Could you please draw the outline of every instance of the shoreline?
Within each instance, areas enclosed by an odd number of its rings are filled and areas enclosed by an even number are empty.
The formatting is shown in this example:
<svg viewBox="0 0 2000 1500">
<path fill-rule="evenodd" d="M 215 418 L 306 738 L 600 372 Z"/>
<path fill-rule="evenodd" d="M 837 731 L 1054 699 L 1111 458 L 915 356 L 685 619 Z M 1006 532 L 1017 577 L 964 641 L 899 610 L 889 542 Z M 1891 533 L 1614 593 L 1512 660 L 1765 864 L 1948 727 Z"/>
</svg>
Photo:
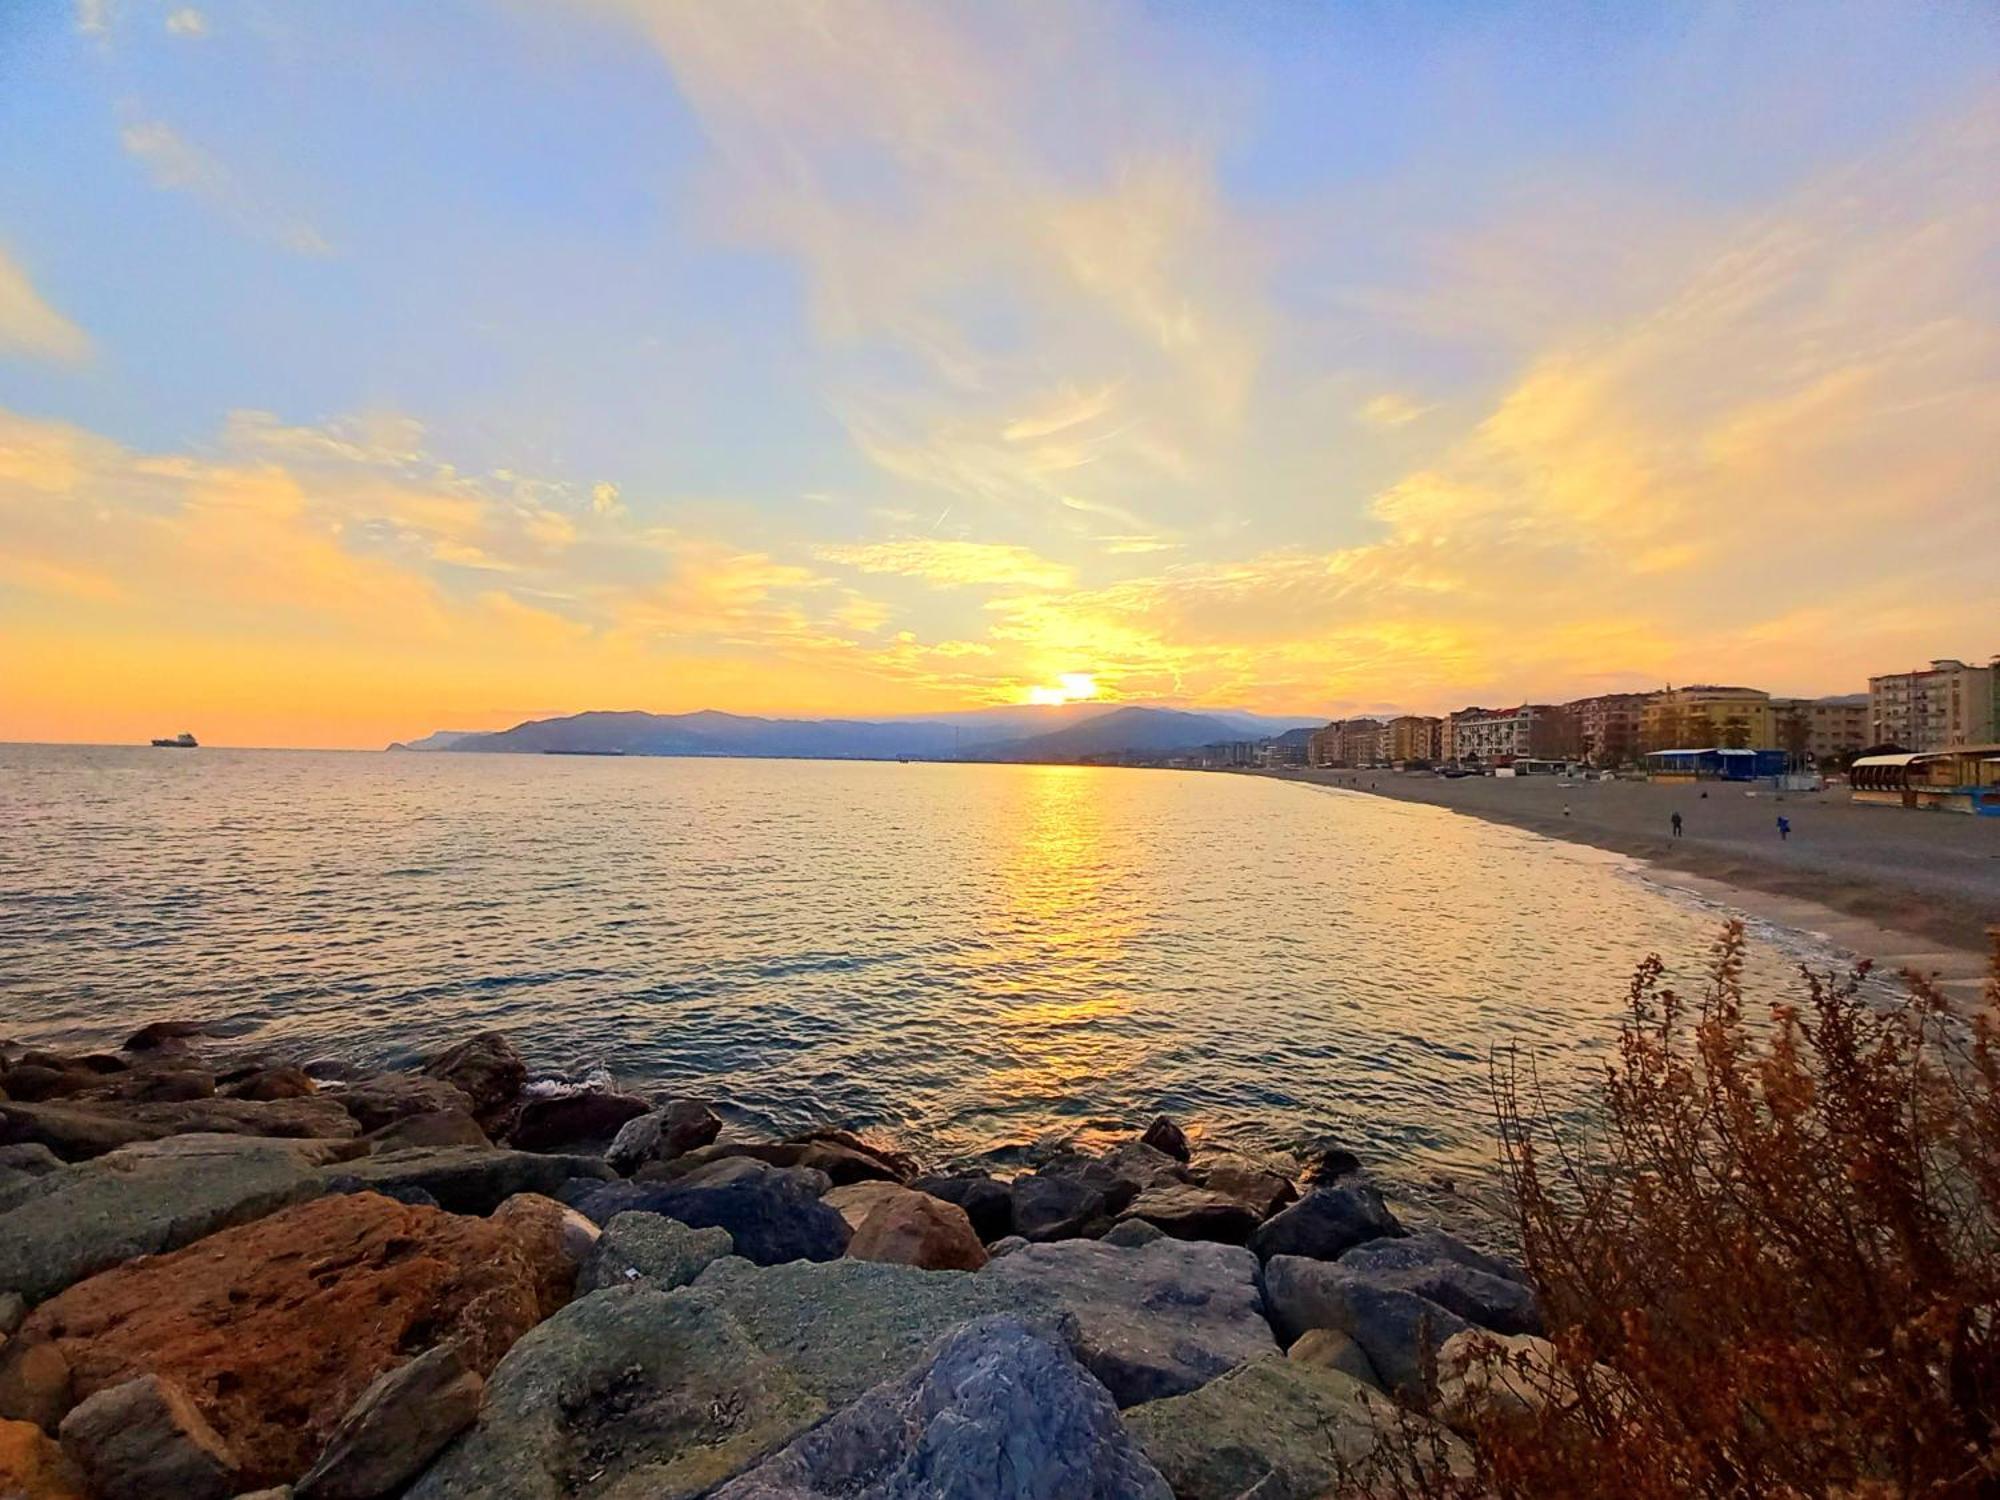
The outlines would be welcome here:
<svg viewBox="0 0 2000 1500">
<path fill-rule="evenodd" d="M 1991 820 L 1850 804 L 1843 793 L 1756 795 L 1723 783 L 1708 787 L 1619 781 L 1559 785 L 1556 778 L 1447 778 L 1389 771 L 1288 769 L 1234 772 L 1422 804 L 1633 860 L 1646 878 L 1713 904 L 1813 935 L 1890 973 L 1911 969 L 1934 976 L 1955 1003 L 1969 1007 L 1982 1003 L 1993 929 L 2000 926 L 2000 825 Z M 1795 825 L 1792 840 L 1778 841 L 1773 824 L 1780 811 Z M 1668 831 L 1669 816 L 1678 809 L 1686 817 L 1686 836 L 1675 840 Z"/>
</svg>

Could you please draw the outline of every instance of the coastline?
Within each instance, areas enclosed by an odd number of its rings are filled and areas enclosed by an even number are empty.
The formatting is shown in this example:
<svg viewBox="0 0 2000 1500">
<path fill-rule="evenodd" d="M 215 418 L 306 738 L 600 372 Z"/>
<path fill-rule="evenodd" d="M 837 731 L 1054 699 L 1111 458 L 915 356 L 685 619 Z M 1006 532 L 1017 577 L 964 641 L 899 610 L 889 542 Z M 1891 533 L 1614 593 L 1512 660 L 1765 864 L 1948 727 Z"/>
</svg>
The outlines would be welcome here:
<svg viewBox="0 0 2000 1500">
<path fill-rule="evenodd" d="M 1845 952 L 1870 958 L 1887 973 L 1908 969 L 1936 976 L 1945 992 L 1963 1006 L 1981 1003 L 1993 928 L 2000 924 L 2000 821 L 1850 804 L 1843 793 L 1773 795 L 1721 784 L 1706 787 L 1624 781 L 1559 784 L 1556 778 L 1447 778 L 1389 771 L 1273 769 L 1239 773 L 1429 805 L 1638 861 L 1649 879 L 1756 918 L 1812 933 Z M 1793 824 L 1792 838 L 1780 841 L 1774 823 L 1781 812 Z M 1672 837 L 1669 818 L 1678 810 L 1686 821 L 1683 838 Z"/>
</svg>

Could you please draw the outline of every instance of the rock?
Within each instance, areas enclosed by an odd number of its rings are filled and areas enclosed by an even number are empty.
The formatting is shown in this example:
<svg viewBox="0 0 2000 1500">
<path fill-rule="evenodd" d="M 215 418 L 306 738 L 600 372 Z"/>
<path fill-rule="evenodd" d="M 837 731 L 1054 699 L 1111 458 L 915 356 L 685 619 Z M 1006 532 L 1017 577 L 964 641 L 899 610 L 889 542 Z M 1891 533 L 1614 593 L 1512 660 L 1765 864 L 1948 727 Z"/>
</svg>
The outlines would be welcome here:
<svg viewBox="0 0 2000 1500">
<path fill-rule="evenodd" d="M 1270 1217 L 1299 1196 L 1291 1180 L 1281 1175 L 1242 1163 L 1226 1162 L 1205 1167 L 1195 1174 L 1200 1185 L 1234 1199 L 1243 1204 L 1261 1220 Z"/>
<path fill-rule="evenodd" d="M 896 1181 L 906 1184 L 922 1173 L 922 1166 L 912 1154 L 869 1141 L 848 1129 L 818 1128 L 790 1138 L 788 1144 L 807 1146 L 831 1146 L 844 1153 L 861 1156 L 873 1161 Z M 836 1185 L 843 1185 L 836 1176 Z"/>
<path fill-rule="evenodd" d="M 609 1219 L 577 1274 L 576 1294 L 580 1296 L 605 1288 L 645 1285 L 664 1292 L 691 1283 L 709 1264 L 732 1253 L 731 1235 L 719 1228 L 696 1229 L 656 1213 L 636 1212 L 616 1214 Z"/>
<path fill-rule="evenodd" d="M 517 1149 L 533 1151 L 603 1150 L 614 1141 L 622 1127 L 629 1121 L 649 1113 L 648 1101 L 633 1094 L 590 1090 L 560 1096 L 527 1098 L 521 1105 L 508 1134 L 509 1143 Z"/>
<path fill-rule="evenodd" d="M 102 1389 L 80 1403 L 62 1421 L 60 1436 L 64 1449 L 84 1472 L 94 1493 L 103 1500 L 158 1500 L 167 1495 L 179 1500 L 225 1500 L 236 1492 L 237 1457 L 178 1386 L 151 1374 Z"/>
<path fill-rule="evenodd" d="M 38 1427 L 25 1422 L 0 1420 L 0 1495 L 10 1500 L 87 1500 L 83 1477 L 58 1445 Z"/>
<path fill-rule="evenodd" d="M 122 1050 L 130 1053 L 156 1051 L 198 1036 L 221 1034 L 218 1022 L 177 1019 L 146 1024 L 124 1041 Z"/>
<path fill-rule="evenodd" d="M 1146 1189 L 1135 1198 L 1122 1217 L 1146 1220 L 1173 1238 L 1188 1240 L 1209 1240 L 1236 1245 L 1244 1244 L 1260 1222 L 1257 1214 L 1237 1199 L 1203 1187 L 1179 1183 Z"/>
<path fill-rule="evenodd" d="M 1334 1261 L 1354 1247 L 1371 1240 L 1402 1234 L 1401 1227 L 1374 1187 L 1364 1184 L 1346 1184 L 1336 1187 L 1314 1188 L 1298 1201 L 1261 1225 L 1250 1238 L 1249 1245 L 1261 1260 L 1277 1256 L 1299 1256 Z"/>
<path fill-rule="evenodd" d="M 1099 1243 L 1128 1249 L 1137 1248 L 1167 1237 L 1164 1231 L 1142 1218 L 1128 1218 L 1121 1221 L 1099 1239 Z"/>
<path fill-rule="evenodd" d="M 1183 1129 L 1169 1117 L 1162 1115 L 1153 1120 L 1141 1137 L 1141 1143 L 1185 1163 L 1191 1160 L 1191 1148 Z"/>
<path fill-rule="evenodd" d="M 269 1102 L 207 1099 L 173 1103 L 114 1106 L 75 1103 L 62 1105 L 0 1104 L 0 1145 L 38 1143 L 66 1162 L 82 1162 L 128 1145 L 186 1134 L 231 1134 L 290 1139 L 339 1139 L 358 1135 L 358 1129 L 345 1112 L 320 1099 Z"/>
<path fill-rule="evenodd" d="M 150 1067 L 133 1071 L 108 1080 L 94 1079 L 92 1085 L 72 1096 L 79 1100 L 137 1103 L 181 1103 L 215 1098 L 216 1086 L 213 1074 L 200 1067 L 187 1065 L 168 1067 Z"/>
<path fill-rule="evenodd" d="M 606 1153 L 606 1160 L 615 1170 L 628 1175 L 649 1162 L 669 1160 L 714 1142 L 723 1122 L 707 1105 L 694 1099 L 675 1099 L 630 1120 L 621 1127 Z"/>
<path fill-rule="evenodd" d="M 457 1088 L 470 1102 L 470 1112 L 488 1126 L 497 1123 L 514 1106 L 527 1079 L 527 1065 L 510 1041 L 500 1032 L 488 1030 L 451 1047 L 425 1064 L 423 1074 Z"/>
<path fill-rule="evenodd" d="M 359 1193 L 374 1193 L 405 1205 L 434 1209 L 440 1208 L 438 1201 L 430 1192 L 422 1188 L 403 1184 L 371 1185 L 356 1176 L 335 1174 L 324 1178 L 323 1191 L 329 1195 L 345 1195 Z"/>
<path fill-rule="evenodd" d="M 295 1500 L 375 1500 L 398 1493 L 449 1441 L 475 1422 L 486 1384 L 479 1374 L 467 1367 L 456 1348 L 443 1344 L 376 1378 L 335 1426 L 319 1458 L 294 1487 Z"/>
<path fill-rule="evenodd" d="M 1363 1168 L 1362 1162 L 1352 1151 L 1336 1146 L 1322 1146 L 1314 1150 L 1307 1158 L 1301 1173 L 1301 1181 L 1308 1185 L 1330 1185 L 1340 1178 L 1360 1173 Z"/>
<path fill-rule="evenodd" d="M 18 1172 L 28 1177 L 38 1177 L 59 1169 L 64 1161 L 45 1145 L 38 1143 L 22 1143 L 0 1146 L 0 1170 Z"/>
<path fill-rule="evenodd" d="M 1278 1255 L 1264 1265 L 1264 1299 L 1280 1338 L 1289 1343 L 1313 1328 L 1331 1328 L 1348 1334 L 1360 1345 L 1389 1391 L 1420 1402 L 1426 1397 L 1424 1367 L 1448 1338 L 1471 1327 L 1461 1317 L 1415 1293 L 1376 1285 L 1366 1277 L 1325 1261 Z"/>
<path fill-rule="evenodd" d="M 365 1138 L 374 1152 L 380 1153 L 417 1148 L 437 1148 L 459 1146 L 490 1148 L 492 1143 L 485 1131 L 469 1113 L 456 1109 L 405 1115 L 369 1132 Z"/>
<path fill-rule="evenodd" d="M 82 1092 L 99 1082 L 97 1075 L 83 1070 L 24 1062 L 16 1065 L 0 1077 L 10 1100 L 34 1103 L 69 1097 Z"/>
<path fill-rule="evenodd" d="M 958 1206 L 914 1190 L 887 1183 L 863 1183 L 832 1189 L 823 1201 L 843 1215 L 853 1232 L 845 1253 L 851 1258 L 908 1265 L 924 1269 L 974 1271 L 984 1265 L 989 1258 L 965 1211 Z"/>
<path fill-rule="evenodd" d="M 1187 1183 L 1190 1179 L 1187 1169 L 1172 1157 L 1144 1143 L 1128 1142 L 1100 1156 L 1068 1151 L 1057 1154 L 1041 1167 L 1038 1176 L 1070 1178 L 1104 1194 L 1106 1212 L 1114 1216 L 1123 1211 L 1139 1193 L 1151 1187 Z"/>
<path fill-rule="evenodd" d="M 1084 1240 L 1032 1246 L 991 1262 L 977 1277 L 1020 1297 L 1039 1293 L 1075 1317 L 1077 1354 L 1124 1407 L 1192 1390 L 1237 1364 L 1276 1350 L 1257 1290 L 1255 1259 L 1242 1248 L 1167 1239 L 1129 1250 Z"/>
<path fill-rule="evenodd" d="M 1341 1257 L 1338 1263 L 1343 1270 L 1363 1276 L 1376 1285 L 1416 1293 L 1483 1328 L 1510 1335 L 1541 1333 L 1543 1324 L 1535 1294 L 1516 1267 L 1478 1251 L 1443 1231 L 1429 1230 L 1417 1235 L 1362 1244 Z"/>
<path fill-rule="evenodd" d="M 681 1187 L 718 1186 L 745 1179 L 769 1177 L 791 1182 L 810 1196 L 823 1197 L 834 1185 L 825 1172 L 805 1167 L 775 1167 L 757 1158 L 732 1156 L 711 1160 L 690 1170 L 681 1170 L 681 1162 L 654 1163 L 640 1169 L 636 1175 L 637 1182 L 668 1183 Z"/>
<path fill-rule="evenodd" d="M 1012 1316 L 977 1320 L 945 1338 L 913 1368 L 878 1386 L 774 1456 L 717 1491 L 714 1500 L 832 1500 L 853 1497 L 923 1497 L 927 1500 L 988 1500 L 992 1497 L 1063 1497 L 1067 1500 L 1174 1500 L 1165 1482 L 1126 1433 L 1108 1392 L 1081 1367 L 1060 1341 Z"/>
<path fill-rule="evenodd" d="M 173 1254 L 137 1261 L 97 1275 L 34 1310 L 19 1339 L 56 1345 L 68 1361 L 79 1399 L 147 1373 L 183 1387 L 242 1462 L 244 1489 L 288 1480 L 309 1467 L 336 1424 L 376 1378 L 433 1344 L 451 1343 L 474 1371 L 487 1371 L 540 1314 L 536 1277 L 510 1233 L 489 1221 L 409 1207 L 368 1194 L 320 1199 L 217 1234 Z"/>
<path fill-rule="evenodd" d="M 434 1149 L 415 1148 L 383 1152 L 364 1159 L 343 1164 L 328 1175 L 354 1180 L 367 1190 L 386 1192 L 405 1187 L 421 1188 L 448 1212 L 484 1216 L 519 1192 L 552 1197 L 572 1178 L 591 1177 L 610 1182 L 616 1175 L 598 1159 L 476 1147 L 450 1147 Z"/>
<path fill-rule="evenodd" d="M 786 1142 L 728 1142 L 697 1148 L 663 1164 L 668 1175 L 687 1175 L 710 1168 L 713 1163 L 733 1158 L 750 1159 L 778 1168 L 803 1168 L 823 1173 L 834 1186 L 869 1180 L 901 1181 L 895 1169 L 876 1155 L 848 1147 L 836 1141 L 810 1140 Z"/>
<path fill-rule="evenodd" d="M 10 1285 L 32 1303 L 42 1301 L 78 1281 L 138 1256 L 175 1250 L 217 1230 L 254 1219 L 319 1193 L 321 1180 L 307 1154 L 286 1143 L 231 1136 L 191 1136 L 123 1147 L 91 1162 L 66 1167 L 30 1183 L 29 1196 L 0 1214 L 0 1264 Z"/>
<path fill-rule="evenodd" d="M 75 1401 L 70 1367 L 61 1350 L 52 1344 L 10 1338 L 4 1348 L 0 1348 L 0 1419 L 29 1423 L 52 1435 Z"/>
<path fill-rule="evenodd" d="M 0 1101 L 0 1146 L 39 1145 L 64 1161 L 75 1162 L 95 1157 L 125 1145 L 159 1138 L 168 1133 L 94 1108 Z"/>
<path fill-rule="evenodd" d="M 782 1363 L 766 1355 L 715 1301 L 686 1290 L 668 1293 L 642 1288 L 583 1296 L 523 1337 L 492 1374 L 479 1421 L 416 1479 L 405 1500 L 555 1500 L 588 1494 L 595 1500 L 677 1500 L 698 1495 L 823 1417 L 828 1406 L 802 1387 Z"/>
<path fill-rule="evenodd" d="M 909 1186 L 962 1208 L 982 1242 L 990 1243 L 1013 1233 L 1013 1196 L 1008 1186 L 984 1174 L 964 1174 L 948 1176 L 928 1176 L 913 1180 Z"/>
<path fill-rule="evenodd" d="M 446 1112 L 473 1113 L 472 1099 L 460 1089 L 443 1080 L 419 1074 L 387 1074 L 370 1077 L 325 1095 L 337 1103 L 355 1120 L 360 1131 L 375 1131 L 407 1116 Z"/>
<path fill-rule="evenodd" d="M 1287 1353 L 1288 1358 L 1321 1368 L 1335 1370 L 1375 1388 L 1381 1388 L 1381 1379 L 1367 1355 L 1349 1334 L 1333 1329 L 1310 1329 L 1294 1341 Z"/>
<path fill-rule="evenodd" d="M 299 1067 L 286 1065 L 258 1070 L 240 1082 L 232 1085 L 227 1092 L 231 1097 L 265 1102 L 308 1097 L 318 1093 L 318 1084 Z"/>
<path fill-rule="evenodd" d="M 27 1311 L 26 1301 L 18 1292 L 0 1293 L 0 1338 L 11 1336 L 25 1319 Z"/>
<path fill-rule="evenodd" d="M 1015 1179 L 1011 1185 L 1013 1219 L 1017 1233 L 1034 1243 L 1068 1239 L 1084 1234 L 1106 1217 L 1105 1193 L 1073 1177 L 1027 1174 Z"/>
<path fill-rule="evenodd" d="M 1027 1247 L 1031 1242 L 1019 1235 L 1010 1235 L 992 1243 L 988 1247 L 989 1260 L 1010 1254 Z M 1155 1231 L 1153 1238 L 1162 1237 Z"/>
<path fill-rule="evenodd" d="M 1431 1412 L 1444 1424 L 1471 1438 L 1484 1429 L 1541 1416 L 1550 1409 L 1565 1413 L 1583 1401 L 1586 1389 L 1596 1410 L 1622 1418 L 1635 1415 L 1636 1391 L 1627 1379 L 1607 1365 L 1593 1364 L 1582 1374 L 1564 1362 L 1553 1343 L 1532 1335 L 1504 1335 L 1476 1329 L 1453 1335 L 1437 1353 L 1437 1389 Z"/>
<path fill-rule="evenodd" d="M 1126 1427 L 1181 1500 L 1239 1500 L 1245 1496 L 1309 1497 L 1335 1493 L 1343 1464 L 1359 1466 L 1376 1446 L 1378 1431 L 1392 1429 L 1398 1414 L 1388 1398 L 1344 1374 L 1272 1355 L 1243 1364 L 1190 1394 L 1151 1403 L 1125 1413 Z"/>
<path fill-rule="evenodd" d="M 845 1259 L 824 1263 L 796 1262 L 764 1269 L 732 1256 L 710 1264 L 689 1290 L 722 1306 L 762 1351 L 783 1362 L 803 1386 L 833 1407 L 844 1406 L 873 1386 L 906 1371 L 938 1339 L 975 1318 L 1005 1312 L 1038 1319 L 1055 1318 L 1061 1311 L 1044 1287 L 1005 1284 L 988 1277 Z"/>
<path fill-rule="evenodd" d="M 670 1183 L 613 1183 L 582 1201 L 577 1207 L 600 1226 L 619 1213 L 637 1211 L 660 1213 L 695 1228 L 722 1228 L 730 1233 L 736 1254 L 760 1265 L 775 1265 L 795 1260 L 831 1261 L 844 1253 L 852 1232 L 839 1213 L 783 1173 L 766 1171 L 714 1185 Z"/>
<path fill-rule="evenodd" d="M 598 1226 L 577 1212 L 549 1197 L 524 1192 L 507 1198 L 495 1209 L 488 1220 L 512 1236 L 535 1276 L 542 1317 L 551 1315 L 574 1296 L 580 1269 L 595 1247 L 601 1232 Z"/>
</svg>

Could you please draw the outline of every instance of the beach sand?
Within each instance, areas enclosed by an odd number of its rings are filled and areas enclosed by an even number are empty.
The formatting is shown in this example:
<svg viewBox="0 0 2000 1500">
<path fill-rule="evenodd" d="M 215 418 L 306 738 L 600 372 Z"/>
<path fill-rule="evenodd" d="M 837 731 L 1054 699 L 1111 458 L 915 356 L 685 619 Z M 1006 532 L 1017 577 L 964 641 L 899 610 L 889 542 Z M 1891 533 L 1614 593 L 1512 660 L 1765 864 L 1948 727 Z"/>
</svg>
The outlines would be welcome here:
<svg viewBox="0 0 2000 1500">
<path fill-rule="evenodd" d="M 1845 788 L 1819 793 L 1782 793 L 1718 783 L 1700 785 L 1589 781 L 1560 786 L 1556 777 L 1444 779 L 1425 772 L 1299 770 L 1249 773 L 1419 802 L 1644 860 L 1651 876 L 1750 915 L 1819 934 L 1839 949 L 1873 958 L 1882 969 L 1935 973 L 1959 1003 L 1978 1002 L 1990 950 L 1988 931 L 2000 922 L 2000 819 L 1853 804 Z M 1671 815 L 1678 810 L 1685 819 L 1682 838 L 1671 837 Z M 1791 838 L 1780 841 L 1775 819 L 1790 819 Z"/>
</svg>

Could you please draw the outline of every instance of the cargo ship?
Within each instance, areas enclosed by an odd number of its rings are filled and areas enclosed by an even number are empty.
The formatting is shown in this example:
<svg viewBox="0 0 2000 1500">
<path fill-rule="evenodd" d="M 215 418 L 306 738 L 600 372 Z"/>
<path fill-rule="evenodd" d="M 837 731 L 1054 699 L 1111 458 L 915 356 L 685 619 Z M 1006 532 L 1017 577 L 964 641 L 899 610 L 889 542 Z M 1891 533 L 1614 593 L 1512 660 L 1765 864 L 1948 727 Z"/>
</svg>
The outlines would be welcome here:
<svg viewBox="0 0 2000 1500">
<path fill-rule="evenodd" d="M 198 741 L 191 733 L 184 731 L 172 738 L 153 738 L 150 745 L 157 748 L 198 748 Z"/>
</svg>

